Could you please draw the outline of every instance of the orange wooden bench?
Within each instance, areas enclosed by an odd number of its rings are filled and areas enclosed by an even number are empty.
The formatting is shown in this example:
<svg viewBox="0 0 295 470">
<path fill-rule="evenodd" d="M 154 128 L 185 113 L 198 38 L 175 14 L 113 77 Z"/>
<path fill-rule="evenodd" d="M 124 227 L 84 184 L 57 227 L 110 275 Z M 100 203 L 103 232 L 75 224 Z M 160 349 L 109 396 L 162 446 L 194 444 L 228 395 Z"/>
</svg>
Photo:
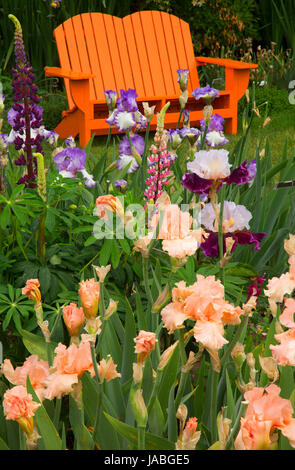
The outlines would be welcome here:
<svg viewBox="0 0 295 470">
<path fill-rule="evenodd" d="M 110 89 L 116 90 L 132 88 L 137 90 L 139 109 L 142 110 L 141 103 L 147 101 L 158 110 L 168 101 L 172 102 L 165 119 L 168 128 L 176 128 L 180 110 L 179 99 L 180 90 L 178 82 L 177 69 L 190 69 L 188 87 L 189 97 L 187 108 L 192 111 L 190 117 L 192 126 L 198 125 L 203 116 L 202 111 L 204 103 L 193 98 L 192 91 L 199 86 L 197 67 L 206 64 L 216 64 L 225 67 L 225 90 L 220 91 L 220 97 L 213 102 L 215 111 L 224 117 L 226 121 L 225 131 L 234 135 L 237 131 L 237 108 L 239 99 L 244 95 L 248 85 L 250 68 L 256 68 L 258 65 L 226 59 L 195 57 L 194 53 L 189 24 L 168 13 L 156 11 L 140 11 L 122 19 L 107 14 L 97 13 L 85 13 L 69 19 L 55 29 L 54 34 L 57 45 L 61 68 L 53 67 L 45 67 L 46 76 L 64 78 L 69 109 L 63 112 L 63 119 L 56 129 L 61 138 L 80 135 L 80 145 L 84 148 L 93 133 L 101 135 L 109 133 L 109 126 L 105 121 L 108 115 L 104 91 Z M 151 129 L 156 127 L 156 117 L 153 118 Z"/>
</svg>

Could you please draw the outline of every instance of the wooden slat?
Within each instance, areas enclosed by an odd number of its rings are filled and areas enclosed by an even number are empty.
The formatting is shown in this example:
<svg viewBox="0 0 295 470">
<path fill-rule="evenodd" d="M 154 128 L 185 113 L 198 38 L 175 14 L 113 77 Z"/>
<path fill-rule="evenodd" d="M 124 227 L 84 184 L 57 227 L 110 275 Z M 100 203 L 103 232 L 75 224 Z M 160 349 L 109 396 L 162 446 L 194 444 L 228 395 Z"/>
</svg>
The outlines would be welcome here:
<svg viewBox="0 0 295 470">
<path fill-rule="evenodd" d="M 116 87 L 115 89 L 118 90 L 122 88 L 125 89 L 125 81 L 122 69 L 122 66 L 118 49 L 118 44 L 116 34 L 114 27 L 113 18 L 111 15 L 104 14 L 103 17 L 106 33 L 107 31 L 107 39 L 112 60 L 115 79 Z"/>
<path fill-rule="evenodd" d="M 101 69 L 96 47 L 95 39 L 94 37 L 93 26 L 91 17 L 89 13 L 85 13 L 81 15 L 81 17 L 83 26 L 85 34 L 86 45 L 87 45 L 89 59 L 92 73 L 97 77 L 93 80 L 96 99 L 101 99 L 104 95 L 104 88 L 102 80 Z"/>
<path fill-rule="evenodd" d="M 145 91 L 145 94 L 150 95 L 155 94 L 154 86 L 147 54 L 146 46 L 145 42 L 144 33 L 142 26 L 139 12 L 131 15 L 131 21 L 132 25 L 138 54 L 138 58 L 140 63 L 141 71 L 143 79 Z"/>
<path fill-rule="evenodd" d="M 116 17 L 112 17 L 113 21 L 114 29 L 117 40 L 118 52 L 120 59 L 122 70 L 124 77 L 125 89 L 131 88 L 134 89 L 135 87 L 129 55 L 124 31 L 123 23 L 121 19 Z"/>
<path fill-rule="evenodd" d="M 85 37 L 81 16 L 78 15 L 72 18 L 73 26 L 75 32 L 78 52 L 80 60 L 81 68 L 81 72 L 91 73 L 91 69 Z M 90 80 L 90 99 L 92 100 L 96 99 L 96 93 L 94 89 L 94 85 L 93 80 Z"/>
<path fill-rule="evenodd" d="M 70 60 L 71 65 L 71 69 L 76 72 L 81 72 L 81 66 L 76 39 L 74 31 L 72 19 L 68 19 L 70 20 L 65 21 L 63 25 L 64 25 L 65 36 L 67 45 L 68 52 Z"/>
<path fill-rule="evenodd" d="M 134 86 L 139 96 L 146 96 L 145 90 L 140 63 L 138 56 L 134 34 L 133 27 L 131 21 L 131 17 L 130 15 L 122 19 L 123 23 L 124 31 L 131 65 L 134 82 Z"/>
<path fill-rule="evenodd" d="M 157 11 L 152 11 L 153 23 L 154 23 L 155 35 L 157 40 L 160 58 L 162 64 L 162 68 L 164 72 L 164 79 L 166 90 L 166 95 L 173 95 L 179 93 L 179 88 L 177 82 L 177 76 L 173 73 L 172 75 L 172 70 L 169 57 L 168 48 L 166 41 L 161 18 L 161 13 Z"/>
<path fill-rule="evenodd" d="M 108 43 L 107 38 L 107 32 L 106 32 L 102 14 L 92 13 L 91 15 L 96 45 L 98 55 L 101 69 L 102 79 L 104 90 L 111 89 L 116 90 L 116 83 L 114 73 L 113 66 Z"/>
<path fill-rule="evenodd" d="M 182 32 L 180 23 L 180 19 L 173 15 L 169 15 L 170 17 L 171 24 L 175 42 L 177 57 L 178 55 L 178 60 L 179 68 L 182 69 L 188 69 L 188 61 L 185 50 L 183 40 Z M 188 86 L 188 91 L 192 93 L 192 89 L 191 78 L 189 75 Z"/>
<path fill-rule="evenodd" d="M 188 68 L 190 71 L 190 75 L 192 91 L 200 86 L 199 82 L 198 73 L 196 65 L 196 61 L 194 51 L 189 24 L 181 20 L 180 21 L 181 28 L 182 32 L 182 35 L 188 63 Z"/>
<path fill-rule="evenodd" d="M 177 74 L 177 70 L 180 68 L 176 48 L 175 41 L 169 14 L 161 12 L 162 26 L 165 36 L 167 47 L 172 77 L 176 84 L 175 87 L 176 93 L 179 94 L 179 87 L 177 81 L 178 78 Z"/>
<path fill-rule="evenodd" d="M 71 65 L 68 53 L 63 26 L 63 24 L 62 24 L 54 30 L 54 36 L 56 41 L 58 52 L 61 67 L 69 70 L 71 69 Z M 71 95 L 69 82 L 68 78 L 64 80 L 69 109 L 71 109 L 75 106 Z"/>
<path fill-rule="evenodd" d="M 162 64 L 159 52 L 159 46 L 157 42 L 157 38 L 153 18 L 151 11 L 144 11 L 139 13 L 141 21 L 143 36 L 142 40 L 144 41 L 146 47 L 147 55 L 153 83 L 154 87 L 153 86 L 155 95 L 161 95 L 167 93 L 165 81 L 165 71 Z"/>
</svg>

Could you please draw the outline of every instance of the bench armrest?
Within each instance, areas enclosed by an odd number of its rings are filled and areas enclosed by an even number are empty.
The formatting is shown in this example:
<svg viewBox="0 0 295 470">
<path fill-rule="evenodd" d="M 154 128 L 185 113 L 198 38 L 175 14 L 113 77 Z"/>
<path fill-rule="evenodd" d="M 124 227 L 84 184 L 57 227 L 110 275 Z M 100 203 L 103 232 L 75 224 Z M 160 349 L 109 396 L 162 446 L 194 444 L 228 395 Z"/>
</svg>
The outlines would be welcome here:
<svg viewBox="0 0 295 470">
<path fill-rule="evenodd" d="M 241 70 L 252 69 L 258 68 L 258 65 L 253 63 L 248 63 L 230 59 L 224 59 L 204 57 L 196 57 L 196 64 L 200 66 L 200 65 L 207 64 L 212 64 L 222 66 L 233 69 L 237 70 Z"/>
<path fill-rule="evenodd" d="M 46 67 L 44 68 L 46 77 L 58 77 L 66 79 L 75 80 L 88 80 L 92 78 L 96 78 L 94 77 L 96 76 L 90 73 L 84 73 L 74 72 L 70 70 L 66 70 L 58 67 Z"/>
</svg>

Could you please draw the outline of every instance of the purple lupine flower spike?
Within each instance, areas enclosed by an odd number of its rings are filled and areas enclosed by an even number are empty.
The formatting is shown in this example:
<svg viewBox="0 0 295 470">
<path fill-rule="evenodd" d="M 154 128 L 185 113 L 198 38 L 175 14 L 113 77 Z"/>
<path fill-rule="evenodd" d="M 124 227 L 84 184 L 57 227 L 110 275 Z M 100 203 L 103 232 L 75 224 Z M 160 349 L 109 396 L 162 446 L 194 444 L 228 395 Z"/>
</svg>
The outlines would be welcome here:
<svg viewBox="0 0 295 470">
<path fill-rule="evenodd" d="M 23 150 L 24 154 L 16 161 L 16 165 L 27 165 L 27 174 L 19 182 L 20 184 L 25 183 L 32 187 L 35 186 L 34 182 L 37 171 L 35 159 L 33 157 L 33 148 L 38 153 L 42 153 L 42 148 L 41 143 L 43 139 L 42 133 L 38 133 L 38 129 L 42 127 L 42 115 L 43 111 L 38 104 L 40 101 L 36 94 L 39 88 L 34 84 L 35 77 L 32 67 L 27 58 L 24 46 L 21 24 L 14 15 L 9 15 L 9 19 L 12 20 L 15 26 L 15 32 L 14 36 L 16 64 L 12 70 L 13 78 L 12 86 L 14 93 L 13 102 L 14 100 L 13 111 L 10 112 L 9 119 L 13 128 L 10 136 L 10 140 L 14 138 L 14 142 L 16 150 Z"/>
<path fill-rule="evenodd" d="M 188 80 L 189 74 L 189 70 L 187 69 L 179 69 L 177 70 L 178 78 L 178 82 L 180 86 L 181 91 L 184 92 L 187 90 Z"/>
</svg>

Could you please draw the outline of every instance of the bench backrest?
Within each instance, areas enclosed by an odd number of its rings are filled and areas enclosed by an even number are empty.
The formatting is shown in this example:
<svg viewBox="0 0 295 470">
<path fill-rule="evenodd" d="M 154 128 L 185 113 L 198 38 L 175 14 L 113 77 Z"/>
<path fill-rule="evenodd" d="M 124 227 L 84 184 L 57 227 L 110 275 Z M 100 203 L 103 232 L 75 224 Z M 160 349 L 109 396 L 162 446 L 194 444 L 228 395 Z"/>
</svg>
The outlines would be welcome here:
<svg viewBox="0 0 295 470">
<path fill-rule="evenodd" d="M 189 24 L 168 13 L 156 11 L 141 11 L 127 16 L 123 19 L 106 14 L 98 13 L 86 13 L 72 17 L 55 29 L 54 34 L 56 40 L 61 68 L 78 72 L 90 72 L 96 75 L 95 79 L 91 80 L 91 87 L 90 91 L 92 100 L 101 100 L 105 99 L 104 90 L 112 89 L 117 91 L 121 89 L 135 88 L 139 97 L 170 96 L 179 95 L 179 86 L 177 82 L 177 69 L 190 69 L 190 76 L 188 86 L 189 93 L 199 85 L 196 64 Z M 70 109 L 74 106 L 71 96 L 68 80 L 64 80 Z"/>
</svg>

